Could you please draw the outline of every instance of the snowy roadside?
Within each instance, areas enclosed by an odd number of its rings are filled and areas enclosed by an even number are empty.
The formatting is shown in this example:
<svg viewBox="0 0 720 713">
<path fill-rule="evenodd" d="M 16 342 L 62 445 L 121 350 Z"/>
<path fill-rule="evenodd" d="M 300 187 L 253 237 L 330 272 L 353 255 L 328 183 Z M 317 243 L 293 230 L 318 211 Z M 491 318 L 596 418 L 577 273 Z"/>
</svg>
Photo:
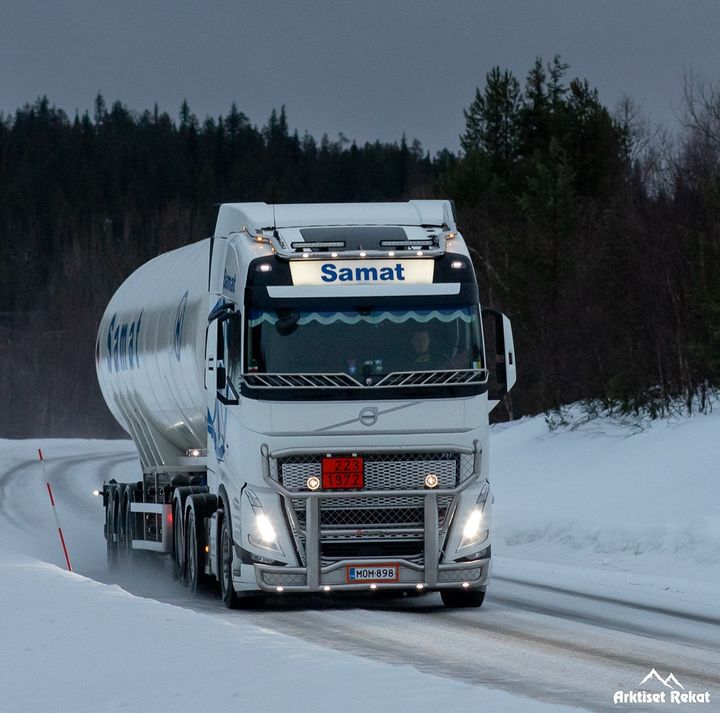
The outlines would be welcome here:
<svg viewBox="0 0 720 713">
<path fill-rule="evenodd" d="M 490 438 L 492 483 L 495 496 L 493 553 L 498 556 L 496 572 L 542 571 L 541 563 L 577 568 L 578 580 L 633 585 L 640 577 L 643 588 L 678 594 L 691 591 L 701 597 L 713 593 L 720 602 L 720 443 L 720 409 L 713 414 L 646 423 L 641 431 L 598 418 L 574 430 L 560 429 L 550 432 L 542 416 L 493 427 Z"/>
<path fill-rule="evenodd" d="M 0 667 L 0 687 L 3 713 L 93 713 L 122 710 L 182 713 L 186 711 L 235 709 L 254 712 L 296 710 L 362 712 L 374 709 L 416 713 L 443 710 L 501 710 L 510 713 L 581 710 L 533 701 L 500 691 L 422 673 L 408 666 L 392 665 L 328 649 L 255 626 L 236 616 L 221 619 L 187 609 L 131 595 L 116 585 L 105 585 L 25 556 L 0 551 L 0 600 L 3 604 L 0 619 L 4 665 Z"/>
</svg>

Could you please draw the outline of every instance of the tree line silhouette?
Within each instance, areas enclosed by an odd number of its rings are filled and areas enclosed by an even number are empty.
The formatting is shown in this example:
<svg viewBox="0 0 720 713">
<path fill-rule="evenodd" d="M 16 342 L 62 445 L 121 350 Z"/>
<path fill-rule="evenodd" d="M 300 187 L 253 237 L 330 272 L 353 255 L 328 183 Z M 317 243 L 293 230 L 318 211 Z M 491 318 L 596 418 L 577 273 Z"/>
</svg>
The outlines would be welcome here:
<svg viewBox="0 0 720 713">
<path fill-rule="evenodd" d="M 470 246 L 484 302 L 502 309 L 513 319 L 521 378 L 503 414 L 514 418 L 585 399 L 606 408 L 662 414 L 673 408 L 704 409 L 720 374 L 720 90 L 696 76 L 686 78 L 684 125 L 677 138 L 651 128 L 627 99 L 611 114 L 586 80 L 567 80 L 568 66 L 556 58 L 546 65 L 538 59 L 522 84 L 510 71 L 492 68 L 466 111 L 461 154 L 444 150 L 431 157 L 416 140 L 358 145 L 344 137 L 316 139 L 290 130 L 285 110 L 273 111 L 265 127 L 255 127 L 233 103 L 227 115 L 200 121 L 183 102 L 177 121 L 158 109 L 137 113 L 117 102 L 108 107 L 99 95 L 92 112 L 70 118 L 45 97 L 0 118 L 0 377 L 1 436 L 101 436 L 121 433 L 103 403 L 94 375 L 94 342 L 99 319 L 112 293 L 133 269 L 159 253 L 211 235 L 218 203 L 229 201 L 306 202 L 364 201 L 448 197 L 457 202 L 460 227 Z"/>
</svg>

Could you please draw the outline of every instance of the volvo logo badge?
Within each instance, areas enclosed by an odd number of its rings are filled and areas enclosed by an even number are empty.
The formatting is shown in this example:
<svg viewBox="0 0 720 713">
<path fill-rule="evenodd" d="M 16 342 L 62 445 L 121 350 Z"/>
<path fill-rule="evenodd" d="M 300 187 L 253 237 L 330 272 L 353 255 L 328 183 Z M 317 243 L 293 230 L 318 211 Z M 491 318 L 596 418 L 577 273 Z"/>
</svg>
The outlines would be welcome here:
<svg viewBox="0 0 720 713">
<path fill-rule="evenodd" d="M 359 415 L 359 419 L 361 424 L 367 427 L 373 426 L 377 422 L 378 418 L 378 409 L 374 407 L 366 407 L 361 410 Z"/>
</svg>

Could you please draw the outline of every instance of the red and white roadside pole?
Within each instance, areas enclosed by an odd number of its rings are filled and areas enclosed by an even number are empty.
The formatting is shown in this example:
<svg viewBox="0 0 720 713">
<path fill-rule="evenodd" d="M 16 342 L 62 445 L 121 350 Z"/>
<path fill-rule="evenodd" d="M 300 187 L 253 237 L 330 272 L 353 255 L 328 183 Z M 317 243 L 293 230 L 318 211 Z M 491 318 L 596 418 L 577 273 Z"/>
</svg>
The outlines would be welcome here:
<svg viewBox="0 0 720 713">
<path fill-rule="evenodd" d="M 53 494 L 51 485 L 48 480 L 42 450 L 38 448 L 38 453 L 49 496 L 62 547 L 66 562 L 68 571 L 72 571 L 71 564 L 68 551 L 62 529 L 60 523 L 55 504 L 55 500 Z"/>
</svg>

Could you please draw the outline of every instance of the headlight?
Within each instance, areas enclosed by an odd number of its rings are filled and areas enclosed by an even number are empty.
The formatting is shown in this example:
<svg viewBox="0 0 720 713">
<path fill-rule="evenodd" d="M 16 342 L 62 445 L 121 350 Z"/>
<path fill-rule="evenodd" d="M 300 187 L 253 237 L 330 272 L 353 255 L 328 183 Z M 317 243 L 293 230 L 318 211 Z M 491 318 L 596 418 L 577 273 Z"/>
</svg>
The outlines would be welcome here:
<svg viewBox="0 0 720 713">
<path fill-rule="evenodd" d="M 475 507 L 471 512 L 468 517 L 463 528 L 463 536 L 458 549 L 460 550 L 472 546 L 481 544 L 489 537 L 489 512 L 486 513 L 486 509 L 487 499 L 489 495 L 489 485 L 486 481 L 477 500 Z"/>
<path fill-rule="evenodd" d="M 482 511 L 475 509 L 471 513 L 467 520 L 463 530 L 463 541 L 467 541 L 468 544 L 476 538 L 481 529 L 482 521 Z"/>
<path fill-rule="evenodd" d="M 262 503 L 255 493 L 251 489 L 246 489 L 245 493 L 251 506 L 254 517 L 248 532 L 248 541 L 254 546 L 273 551 L 278 552 L 282 554 L 282 549 L 277 540 L 277 534 L 273 525 L 269 517 L 263 512 Z"/>
<path fill-rule="evenodd" d="M 255 516 L 255 527 L 260 540 L 268 544 L 274 543 L 277 539 L 276 533 L 268 517 L 262 513 Z"/>
</svg>

